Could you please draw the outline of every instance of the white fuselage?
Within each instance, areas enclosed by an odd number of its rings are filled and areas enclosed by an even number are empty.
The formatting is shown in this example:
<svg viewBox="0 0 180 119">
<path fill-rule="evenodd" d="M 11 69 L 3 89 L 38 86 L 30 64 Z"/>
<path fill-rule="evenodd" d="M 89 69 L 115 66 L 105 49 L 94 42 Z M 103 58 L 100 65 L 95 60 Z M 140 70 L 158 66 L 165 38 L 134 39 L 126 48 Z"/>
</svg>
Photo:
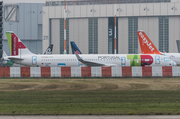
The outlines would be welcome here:
<svg viewBox="0 0 180 119">
<path fill-rule="evenodd" d="M 169 57 L 172 61 L 176 62 L 177 65 L 180 65 L 180 53 L 162 53 L 163 55 Z"/>
<path fill-rule="evenodd" d="M 145 65 L 150 66 L 174 66 L 177 64 L 171 60 L 167 57 L 162 55 L 148 54 L 148 56 L 153 57 L 151 58 L 142 58 L 143 56 L 147 56 L 147 54 L 146 55 L 142 54 L 136 54 L 132 55 L 128 54 L 81 54 L 83 55 L 79 55 L 82 59 L 86 61 L 93 62 L 101 64 L 106 64 L 103 66 L 141 66 Z M 67 66 L 74 67 L 83 66 L 87 66 L 79 62 L 75 54 L 69 55 L 58 55 L 60 54 L 54 55 L 40 55 L 33 54 L 29 55 L 13 56 L 8 56 L 4 58 L 4 60 L 8 60 L 8 58 L 19 58 L 24 60 L 14 60 L 15 63 L 28 66 L 39 67 L 56 67 Z M 153 62 L 151 63 L 149 65 L 149 62 Z"/>
</svg>

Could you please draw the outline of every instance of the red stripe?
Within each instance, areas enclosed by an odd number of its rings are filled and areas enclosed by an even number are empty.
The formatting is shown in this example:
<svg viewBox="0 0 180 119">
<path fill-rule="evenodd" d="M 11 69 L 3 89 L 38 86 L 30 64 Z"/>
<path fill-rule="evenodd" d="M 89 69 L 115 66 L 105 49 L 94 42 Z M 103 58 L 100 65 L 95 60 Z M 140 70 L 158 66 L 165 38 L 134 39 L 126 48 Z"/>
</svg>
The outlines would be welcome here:
<svg viewBox="0 0 180 119">
<path fill-rule="evenodd" d="M 30 67 L 21 67 L 21 77 L 30 77 Z"/>
<path fill-rule="evenodd" d="M 114 46 L 116 50 L 116 37 L 114 42 L 115 46 Z"/>
<path fill-rule="evenodd" d="M 64 41 L 64 50 L 66 50 L 66 38 Z"/>
<path fill-rule="evenodd" d="M 112 77 L 111 68 L 112 67 L 101 67 L 102 75 L 102 77 Z"/>
<path fill-rule="evenodd" d="M 41 67 L 41 77 L 51 77 L 51 71 L 50 67 Z"/>
<path fill-rule="evenodd" d="M 143 65 L 142 70 L 142 76 L 149 77 L 153 76 L 152 75 L 152 67 L 144 67 Z"/>
<path fill-rule="evenodd" d="M 91 67 L 81 67 L 81 76 L 84 77 L 91 77 Z"/>
<path fill-rule="evenodd" d="M 61 77 L 71 77 L 71 67 L 61 67 Z"/>
<path fill-rule="evenodd" d="M 0 67 L 0 77 L 10 77 L 10 67 Z"/>
<path fill-rule="evenodd" d="M 162 76 L 172 76 L 172 66 L 163 66 L 162 69 Z"/>
<path fill-rule="evenodd" d="M 131 77 L 132 75 L 132 67 L 128 66 L 126 67 L 122 67 L 122 76 L 125 77 Z"/>
</svg>

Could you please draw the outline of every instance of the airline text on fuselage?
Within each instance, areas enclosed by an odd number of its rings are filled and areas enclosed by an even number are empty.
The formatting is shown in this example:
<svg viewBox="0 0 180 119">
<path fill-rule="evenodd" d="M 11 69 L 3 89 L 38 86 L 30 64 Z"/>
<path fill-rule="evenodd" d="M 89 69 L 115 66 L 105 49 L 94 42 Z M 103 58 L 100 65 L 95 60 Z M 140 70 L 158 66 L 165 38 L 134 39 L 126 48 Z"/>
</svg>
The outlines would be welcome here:
<svg viewBox="0 0 180 119">
<path fill-rule="evenodd" d="M 120 59 L 120 57 L 118 56 L 98 56 L 98 59 L 103 60 L 111 60 L 114 59 L 112 60 L 116 59 Z"/>
</svg>

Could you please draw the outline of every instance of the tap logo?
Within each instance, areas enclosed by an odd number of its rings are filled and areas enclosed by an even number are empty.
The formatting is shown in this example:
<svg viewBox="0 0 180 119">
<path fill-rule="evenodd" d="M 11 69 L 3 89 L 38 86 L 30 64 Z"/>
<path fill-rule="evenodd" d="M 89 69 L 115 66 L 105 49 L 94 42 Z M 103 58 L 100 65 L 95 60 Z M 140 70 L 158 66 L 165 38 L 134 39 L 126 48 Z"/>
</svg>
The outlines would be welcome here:
<svg viewBox="0 0 180 119">
<path fill-rule="evenodd" d="M 18 49 L 22 49 L 26 48 L 24 44 L 20 41 L 17 40 L 19 40 L 17 36 L 13 33 L 12 34 L 11 41 L 12 45 L 11 46 L 12 48 L 11 53 L 12 51 L 12 56 L 14 56 L 19 55 L 18 50 Z"/>
<path fill-rule="evenodd" d="M 148 46 L 151 51 L 154 51 L 154 47 L 153 49 L 151 42 L 150 44 L 147 39 L 143 34 L 142 32 L 139 32 L 139 34 L 143 40 L 143 44 L 144 43 Z"/>
</svg>

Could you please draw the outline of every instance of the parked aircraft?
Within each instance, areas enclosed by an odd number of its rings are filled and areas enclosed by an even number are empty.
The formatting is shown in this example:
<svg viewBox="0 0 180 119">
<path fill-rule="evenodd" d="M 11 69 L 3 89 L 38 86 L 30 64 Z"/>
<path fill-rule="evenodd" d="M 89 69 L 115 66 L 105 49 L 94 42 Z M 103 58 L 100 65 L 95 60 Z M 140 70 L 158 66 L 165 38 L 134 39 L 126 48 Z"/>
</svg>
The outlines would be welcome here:
<svg viewBox="0 0 180 119">
<path fill-rule="evenodd" d="M 12 32 L 6 32 L 6 33 L 12 56 L 8 56 L 3 59 L 6 60 L 11 60 L 18 64 L 20 64 L 30 66 L 37 66 L 44 67 L 51 66 L 49 67 L 69 66 L 73 67 L 82 66 L 147 66 L 145 65 L 152 66 L 173 66 L 177 64 L 168 58 L 162 55 L 150 54 L 145 55 L 143 54 L 86 54 L 78 55 L 76 52 L 76 55 L 62 55 L 58 54 L 46 55 L 40 55 L 34 54 L 27 49 L 26 47 L 16 35 Z"/>
<path fill-rule="evenodd" d="M 20 67 L 20 64 L 16 64 L 15 62 L 11 60 L 6 60 L 8 61 L 3 61 L 3 66 L 16 67 Z M 45 55 L 49 55 L 52 54 L 53 46 L 53 44 L 50 44 L 50 45 L 46 50 L 44 53 Z M 7 55 L 5 51 L 3 51 L 3 58 L 6 57 L 7 57 Z M 26 65 L 21 65 L 24 66 Z"/>
<path fill-rule="evenodd" d="M 137 32 L 140 45 L 142 55 L 143 54 L 156 54 L 160 55 L 158 54 L 163 55 L 169 57 L 170 59 L 177 63 L 177 65 L 180 65 L 180 53 L 165 53 L 167 52 L 162 53 L 158 50 L 157 49 L 148 37 L 144 31 L 141 30 L 137 31 Z"/>
<path fill-rule="evenodd" d="M 72 51 L 73 55 L 76 51 L 77 54 L 83 54 L 81 52 L 74 41 L 70 41 Z"/>
</svg>

